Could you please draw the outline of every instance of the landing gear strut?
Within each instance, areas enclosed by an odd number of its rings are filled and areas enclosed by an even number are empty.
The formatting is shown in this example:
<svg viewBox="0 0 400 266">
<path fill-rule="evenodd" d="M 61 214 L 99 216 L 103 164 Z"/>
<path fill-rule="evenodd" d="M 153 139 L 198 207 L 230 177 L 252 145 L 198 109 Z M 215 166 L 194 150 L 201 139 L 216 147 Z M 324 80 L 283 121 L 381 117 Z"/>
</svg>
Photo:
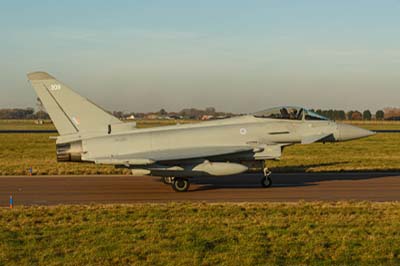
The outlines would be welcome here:
<svg viewBox="0 0 400 266">
<path fill-rule="evenodd" d="M 175 177 L 172 181 L 172 188 L 177 192 L 184 192 L 188 191 L 188 190 L 190 186 L 190 182 L 185 178 Z"/>
<path fill-rule="evenodd" d="M 165 177 L 161 177 L 161 181 L 165 184 L 167 185 L 171 185 L 173 181 L 174 178 L 172 177 L 167 177 L 163 176 Z"/>
<path fill-rule="evenodd" d="M 271 187 L 272 183 L 272 181 L 271 177 L 270 177 L 272 173 L 266 166 L 265 164 L 264 167 L 263 172 L 264 176 L 261 180 L 261 185 L 266 188 Z"/>
</svg>

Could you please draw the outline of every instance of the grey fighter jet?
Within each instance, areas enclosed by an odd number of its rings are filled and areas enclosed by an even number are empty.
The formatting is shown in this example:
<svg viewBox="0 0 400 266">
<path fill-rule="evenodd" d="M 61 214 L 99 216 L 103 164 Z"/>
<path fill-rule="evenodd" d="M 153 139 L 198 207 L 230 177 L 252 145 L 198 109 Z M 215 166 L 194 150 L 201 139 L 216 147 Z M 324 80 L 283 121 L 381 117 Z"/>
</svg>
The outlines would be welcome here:
<svg viewBox="0 0 400 266">
<path fill-rule="evenodd" d="M 124 123 L 87 99 L 81 96 L 45 72 L 35 72 L 27 75 L 42 103 L 46 109 L 60 134 L 56 139 L 56 151 L 58 162 L 90 162 L 98 164 L 109 164 L 119 168 L 127 168 L 132 170 L 132 174 L 136 176 L 150 175 L 159 176 L 177 192 L 188 191 L 191 177 L 235 175 L 255 169 L 263 173 L 260 184 L 264 187 L 270 187 L 272 182 L 270 177 L 271 173 L 266 166 L 266 160 L 275 160 L 280 158 L 285 147 L 295 144 L 310 144 L 316 142 L 330 142 L 345 141 L 370 136 L 373 132 L 346 124 L 339 124 L 304 108 L 294 107 L 278 107 L 248 115 L 193 124 L 179 125 L 142 129 L 138 129 L 135 122 Z"/>
</svg>

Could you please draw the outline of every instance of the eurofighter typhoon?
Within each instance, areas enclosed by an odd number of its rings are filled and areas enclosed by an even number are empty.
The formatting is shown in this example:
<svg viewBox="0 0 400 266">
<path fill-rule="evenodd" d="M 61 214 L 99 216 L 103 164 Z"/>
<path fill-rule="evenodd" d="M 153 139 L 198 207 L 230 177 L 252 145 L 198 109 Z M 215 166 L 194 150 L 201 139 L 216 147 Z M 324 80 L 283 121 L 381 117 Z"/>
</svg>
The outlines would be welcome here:
<svg viewBox="0 0 400 266">
<path fill-rule="evenodd" d="M 236 175 L 255 169 L 262 173 L 261 186 L 270 187 L 272 183 L 271 174 L 266 165 L 266 160 L 275 160 L 280 158 L 285 147 L 295 144 L 310 144 L 316 142 L 330 142 L 345 141 L 370 136 L 373 132 L 349 125 L 337 123 L 304 108 L 294 107 L 282 107 L 269 109 L 248 115 L 193 124 L 177 125 L 153 128 L 138 129 L 135 122 L 124 123 L 74 91 L 45 72 L 28 73 L 28 78 L 52 120 L 59 134 L 56 140 L 56 153 L 58 162 L 88 162 L 113 165 L 119 168 L 130 168 L 134 176 L 154 175 L 159 176 L 177 192 L 188 191 L 191 177 Z"/>
</svg>

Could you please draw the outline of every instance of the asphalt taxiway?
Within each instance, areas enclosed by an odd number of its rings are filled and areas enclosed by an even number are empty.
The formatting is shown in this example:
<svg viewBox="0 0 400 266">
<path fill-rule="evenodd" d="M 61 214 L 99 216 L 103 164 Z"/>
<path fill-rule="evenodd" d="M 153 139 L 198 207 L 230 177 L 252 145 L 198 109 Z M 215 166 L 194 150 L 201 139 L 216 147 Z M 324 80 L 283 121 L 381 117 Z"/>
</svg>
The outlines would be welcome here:
<svg viewBox="0 0 400 266">
<path fill-rule="evenodd" d="M 226 177 L 207 177 L 194 179 L 189 191 L 184 193 L 174 192 L 170 186 L 163 184 L 158 177 L 137 177 L 116 175 L 78 176 L 8 176 L 0 177 L 0 206 L 8 206 L 10 193 L 14 194 L 14 205 L 46 205 L 69 204 L 114 203 L 157 202 L 186 201 L 229 202 L 258 202 L 287 201 L 329 201 L 352 200 L 383 201 L 400 201 L 400 173 L 297 173 L 283 174 L 277 173 L 273 174 L 273 186 L 269 188 L 261 188 L 259 184 L 260 175 L 250 174 Z"/>
</svg>

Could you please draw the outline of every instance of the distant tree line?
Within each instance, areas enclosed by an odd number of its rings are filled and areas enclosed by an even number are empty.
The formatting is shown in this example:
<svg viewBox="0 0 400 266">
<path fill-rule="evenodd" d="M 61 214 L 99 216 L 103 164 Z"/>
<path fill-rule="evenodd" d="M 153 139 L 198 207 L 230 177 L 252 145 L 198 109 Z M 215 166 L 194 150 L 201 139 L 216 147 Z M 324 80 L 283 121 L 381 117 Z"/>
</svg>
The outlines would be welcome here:
<svg viewBox="0 0 400 266">
<path fill-rule="evenodd" d="M 176 119 L 201 119 L 204 115 L 210 116 L 217 117 L 215 118 L 222 117 L 229 117 L 235 115 L 232 113 L 222 112 L 216 111 L 215 107 L 209 107 L 204 109 L 188 108 L 183 109 L 178 112 L 168 112 L 163 108 L 156 112 L 142 113 L 144 112 L 134 112 L 128 113 L 120 111 L 113 111 L 113 115 L 121 119 L 127 118 L 128 117 L 133 116 L 138 119 L 141 119 L 149 117 L 167 118 Z"/>
<path fill-rule="evenodd" d="M 337 110 L 333 109 L 327 110 L 318 109 L 313 111 L 332 120 L 381 120 L 385 119 L 385 114 L 383 110 L 379 110 L 373 115 L 370 110 L 365 110 L 362 112 L 355 110 L 346 111 L 342 110 Z"/>
<path fill-rule="evenodd" d="M 36 111 L 32 108 L 27 108 L 23 109 L 19 108 L 13 108 L 9 109 L 0 109 L 0 119 L 41 119 L 43 120 L 50 119 L 47 113 L 43 111 L 39 111 L 35 112 Z"/>
<path fill-rule="evenodd" d="M 116 111 L 112 112 L 113 115 L 121 119 L 125 119 L 128 117 L 133 116 L 139 119 L 151 117 L 178 119 L 200 119 L 204 116 L 212 116 L 216 118 L 229 117 L 234 116 L 236 114 L 216 111 L 216 109 L 212 107 L 205 108 L 207 109 L 185 108 L 178 112 L 168 112 L 164 109 L 162 109 L 157 112 L 141 113 L 134 112 L 128 113 L 120 111 Z M 348 111 L 332 109 L 327 110 L 319 109 L 313 111 L 332 120 L 400 120 L 400 108 L 389 107 L 377 111 L 373 114 L 370 110 L 365 110 L 361 112 L 357 110 L 352 110 Z M 0 109 L 0 119 L 40 119 L 45 120 L 50 119 L 49 115 L 42 110 L 36 111 L 32 108 L 11 108 L 7 109 Z"/>
</svg>

